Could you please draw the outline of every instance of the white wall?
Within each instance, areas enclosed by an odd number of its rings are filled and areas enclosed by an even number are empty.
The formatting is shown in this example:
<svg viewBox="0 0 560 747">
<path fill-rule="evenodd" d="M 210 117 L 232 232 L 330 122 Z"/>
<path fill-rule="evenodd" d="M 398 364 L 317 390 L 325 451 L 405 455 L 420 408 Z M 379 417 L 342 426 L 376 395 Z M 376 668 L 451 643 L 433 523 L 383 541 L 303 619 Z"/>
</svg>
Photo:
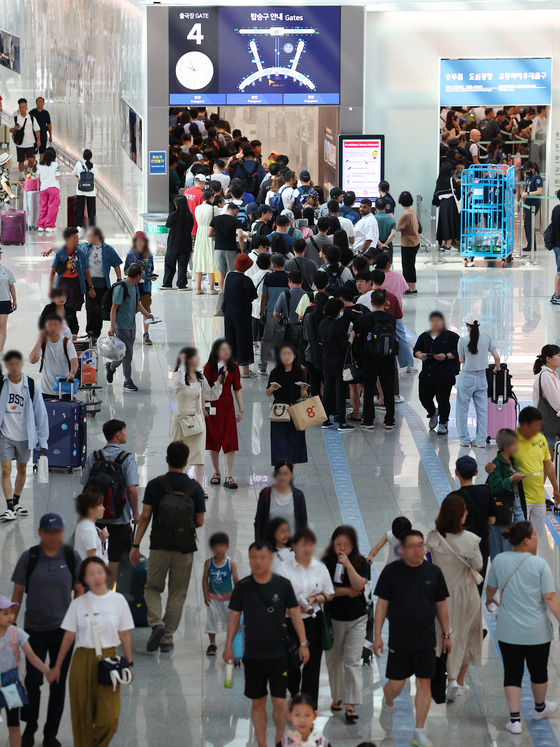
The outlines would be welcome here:
<svg viewBox="0 0 560 747">
<path fill-rule="evenodd" d="M 502 57 L 553 56 L 553 95 L 550 129 L 553 135 L 560 129 L 560 93 L 557 85 L 560 80 L 560 11 L 531 9 L 526 11 L 510 10 L 472 12 L 459 10 L 451 11 L 398 11 L 376 12 L 367 10 L 366 18 L 365 132 L 386 135 L 386 174 L 393 196 L 406 189 L 430 202 L 437 174 L 439 122 L 438 98 L 439 88 L 439 59 L 443 57 Z M 548 183 L 549 191 L 560 188 L 551 177 Z"/>
</svg>

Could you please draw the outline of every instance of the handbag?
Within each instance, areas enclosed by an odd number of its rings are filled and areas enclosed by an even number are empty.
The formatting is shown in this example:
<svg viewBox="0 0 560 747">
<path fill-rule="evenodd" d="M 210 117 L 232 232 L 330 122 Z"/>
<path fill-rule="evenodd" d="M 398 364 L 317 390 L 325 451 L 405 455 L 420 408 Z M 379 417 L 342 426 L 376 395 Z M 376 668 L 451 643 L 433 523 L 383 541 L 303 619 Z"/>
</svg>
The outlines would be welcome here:
<svg viewBox="0 0 560 747">
<path fill-rule="evenodd" d="M 447 663 L 447 654 L 443 654 L 440 656 L 436 657 L 436 668 L 434 677 L 431 680 L 431 692 L 432 698 L 436 704 L 441 704 L 446 702 L 447 674 L 446 661 Z"/>
<path fill-rule="evenodd" d="M 343 381 L 350 383 L 358 383 L 363 381 L 363 375 L 356 362 L 353 353 L 351 344 L 349 342 L 346 354 L 343 369 Z"/>
<path fill-rule="evenodd" d="M 327 420 L 327 416 L 320 397 L 317 395 L 301 401 L 289 407 L 289 413 L 296 429 L 300 431 L 305 430 L 313 426 L 321 424 Z"/>
<path fill-rule="evenodd" d="M 98 628 L 98 623 L 96 619 L 90 602 L 86 593 L 83 597 L 84 605 L 91 624 L 95 649 L 98 660 L 98 665 L 97 680 L 99 684 L 107 686 L 112 685 L 115 691 L 118 684 L 130 684 L 132 681 L 132 672 L 126 658 L 119 656 L 103 658 Z"/>
<path fill-rule="evenodd" d="M 189 415 L 181 418 L 177 418 L 177 421 L 180 425 L 184 437 L 187 437 L 197 435 L 201 433 L 205 430 L 205 419 L 202 413 L 199 412 L 192 415 Z"/>
<path fill-rule="evenodd" d="M 325 652 L 331 650 L 334 644 L 334 636 L 331 613 L 324 608 L 323 609 L 320 621 L 321 625 L 321 634 L 322 648 Z"/>
<path fill-rule="evenodd" d="M 289 413 L 289 409 L 290 405 L 283 403 L 273 403 L 270 410 L 269 416 L 269 420 L 276 422 L 291 422 L 291 417 Z"/>
<path fill-rule="evenodd" d="M 482 575 L 477 571 L 471 567 L 469 563 L 462 557 L 450 546 L 442 535 L 438 531 L 438 535 L 443 542 L 446 547 L 450 550 L 452 554 L 462 562 L 469 570 L 477 586 L 482 583 L 483 583 L 484 579 Z"/>
<path fill-rule="evenodd" d="M 224 278 L 224 282 L 223 289 L 218 292 L 216 299 L 216 303 L 214 313 L 214 317 L 224 317 L 225 313 L 224 312 L 224 305 L 225 299 L 224 295 L 228 272 Z"/>
<path fill-rule="evenodd" d="M 253 580 L 257 594 L 264 605 L 269 614 L 273 615 L 280 634 L 285 647 L 288 669 L 299 669 L 301 665 L 301 661 L 299 655 L 299 641 L 292 636 L 287 624 L 286 618 L 283 614 L 283 620 L 280 621 L 275 608 L 268 603 L 257 583 Z"/>
<path fill-rule="evenodd" d="M 554 409 L 544 397 L 542 391 L 542 382 L 541 384 L 542 371 L 539 375 L 539 397 L 537 410 L 538 409 L 542 416 L 541 432 L 548 438 L 557 438 L 560 434 L 560 419 L 557 415 Z"/>
</svg>

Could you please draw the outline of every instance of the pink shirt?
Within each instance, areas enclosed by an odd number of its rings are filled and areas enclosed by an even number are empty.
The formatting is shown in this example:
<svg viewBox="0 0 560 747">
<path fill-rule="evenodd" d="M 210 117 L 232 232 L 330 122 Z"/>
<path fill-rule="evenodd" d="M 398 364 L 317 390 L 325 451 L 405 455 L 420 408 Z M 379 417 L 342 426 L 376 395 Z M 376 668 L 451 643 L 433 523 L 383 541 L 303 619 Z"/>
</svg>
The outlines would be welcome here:
<svg viewBox="0 0 560 747">
<path fill-rule="evenodd" d="M 546 366 L 544 366 L 534 382 L 532 399 L 535 407 L 538 407 L 539 399 L 539 380 L 540 382 L 543 397 L 556 412 L 558 417 L 560 417 L 560 379 L 556 373 Z"/>
<path fill-rule="evenodd" d="M 408 290 L 408 285 L 405 280 L 403 275 L 399 272 L 395 271 L 391 271 L 385 274 L 385 279 L 382 287 L 395 295 L 400 303 L 402 303 L 402 298 L 405 291 Z"/>
</svg>

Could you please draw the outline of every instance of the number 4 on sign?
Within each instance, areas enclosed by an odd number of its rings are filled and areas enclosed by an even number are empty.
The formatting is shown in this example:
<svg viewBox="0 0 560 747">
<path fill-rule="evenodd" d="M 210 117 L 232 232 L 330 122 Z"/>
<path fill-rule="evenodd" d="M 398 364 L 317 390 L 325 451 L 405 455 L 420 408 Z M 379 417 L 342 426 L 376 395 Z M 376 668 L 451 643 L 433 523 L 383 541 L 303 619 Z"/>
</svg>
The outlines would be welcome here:
<svg viewBox="0 0 560 747">
<path fill-rule="evenodd" d="M 201 45 L 204 39 L 204 35 L 202 33 L 202 23 L 195 23 L 187 35 L 187 40 L 194 41 L 197 45 Z"/>
</svg>

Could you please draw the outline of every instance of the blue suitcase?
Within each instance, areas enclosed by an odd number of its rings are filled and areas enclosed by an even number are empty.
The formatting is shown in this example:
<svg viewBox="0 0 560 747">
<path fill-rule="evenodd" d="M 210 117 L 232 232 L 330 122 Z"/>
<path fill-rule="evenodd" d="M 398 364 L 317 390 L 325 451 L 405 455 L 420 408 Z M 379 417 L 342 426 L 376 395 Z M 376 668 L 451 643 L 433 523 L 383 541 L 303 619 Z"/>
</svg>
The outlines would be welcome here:
<svg viewBox="0 0 560 747">
<path fill-rule="evenodd" d="M 47 452 L 49 468 L 65 469 L 70 471 L 84 466 L 87 454 L 87 420 L 86 403 L 81 401 L 51 400 L 45 400 L 49 426 L 48 450 Z M 36 448 L 34 452 L 34 462 L 36 465 L 39 452 Z"/>
</svg>

